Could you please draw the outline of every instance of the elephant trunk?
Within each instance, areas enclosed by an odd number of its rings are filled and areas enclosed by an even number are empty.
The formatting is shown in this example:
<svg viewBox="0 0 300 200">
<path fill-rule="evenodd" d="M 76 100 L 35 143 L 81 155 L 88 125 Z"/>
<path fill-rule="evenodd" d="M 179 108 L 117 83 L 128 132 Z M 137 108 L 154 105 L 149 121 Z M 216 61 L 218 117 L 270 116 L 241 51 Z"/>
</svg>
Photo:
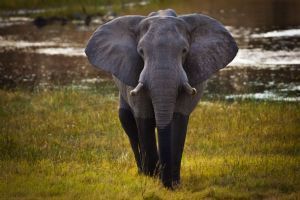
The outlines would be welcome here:
<svg viewBox="0 0 300 200">
<path fill-rule="evenodd" d="M 140 90 L 141 87 L 143 87 L 143 83 L 147 79 L 149 89 L 155 114 L 156 123 L 157 127 L 166 127 L 171 121 L 173 117 L 173 114 L 179 90 L 181 87 L 188 95 L 195 95 L 198 91 L 188 83 L 188 79 L 185 71 L 182 66 L 172 68 L 162 68 L 151 71 L 150 75 L 146 79 L 144 75 L 145 74 L 144 69 L 140 77 L 139 83 L 136 88 L 132 92 L 134 93 Z"/>
<path fill-rule="evenodd" d="M 175 106 L 176 95 L 175 97 L 171 96 L 172 97 L 167 97 L 162 95 L 158 95 L 154 98 L 152 99 L 155 115 L 156 123 L 157 127 L 165 127 L 170 123 L 172 119 Z"/>
<path fill-rule="evenodd" d="M 151 84 L 149 88 L 153 106 L 155 115 L 156 123 L 157 127 L 164 127 L 168 125 L 171 121 L 172 119 L 175 106 L 178 89 L 178 85 L 179 85 L 176 77 L 176 73 L 171 73 L 173 72 L 166 73 L 162 71 L 164 70 L 157 70 L 155 73 L 155 81 L 150 81 Z"/>
</svg>

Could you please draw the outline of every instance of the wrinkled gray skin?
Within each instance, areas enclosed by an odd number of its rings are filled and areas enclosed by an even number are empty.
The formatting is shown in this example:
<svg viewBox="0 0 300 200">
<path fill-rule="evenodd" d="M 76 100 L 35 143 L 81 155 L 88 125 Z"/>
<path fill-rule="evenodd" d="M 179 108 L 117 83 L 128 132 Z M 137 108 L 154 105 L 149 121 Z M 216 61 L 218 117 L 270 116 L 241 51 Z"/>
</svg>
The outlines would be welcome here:
<svg viewBox="0 0 300 200">
<path fill-rule="evenodd" d="M 211 75 L 227 65 L 235 56 L 238 50 L 236 43 L 227 30 L 216 20 L 204 15 L 196 14 L 177 16 L 173 10 L 169 9 L 151 13 L 147 16 L 122 16 L 99 27 L 90 39 L 86 49 L 86 54 L 90 62 L 96 67 L 111 73 L 120 91 L 120 109 L 129 110 L 133 115 L 139 128 L 139 120 L 155 119 L 155 125 L 158 130 L 158 136 L 168 134 L 172 135 L 176 128 L 176 124 L 172 126 L 172 121 L 175 114 L 188 120 L 188 117 L 197 104 L 201 97 L 205 82 Z M 158 153 L 160 160 L 165 166 L 161 166 L 162 174 L 167 174 L 166 170 L 173 170 L 168 157 L 174 157 L 172 150 Z M 162 180 L 165 186 L 172 187 L 177 180 L 172 180 L 172 175 L 162 175 Z M 164 146 L 164 142 L 170 148 L 164 138 L 159 146 L 159 152 Z M 140 138 L 138 152 L 142 154 L 140 147 L 142 142 Z M 184 139 L 186 129 L 183 128 Z M 162 161 L 163 156 L 167 161 Z M 130 122 L 124 121 L 125 125 Z"/>
</svg>

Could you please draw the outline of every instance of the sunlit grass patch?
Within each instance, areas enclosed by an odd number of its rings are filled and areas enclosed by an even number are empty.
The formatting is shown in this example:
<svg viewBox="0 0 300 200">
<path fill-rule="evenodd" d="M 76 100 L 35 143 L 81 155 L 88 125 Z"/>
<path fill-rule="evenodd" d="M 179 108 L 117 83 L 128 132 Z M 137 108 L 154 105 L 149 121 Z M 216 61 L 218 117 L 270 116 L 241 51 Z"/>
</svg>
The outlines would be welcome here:
<svg viewBox="0 0 300 200">
<path fill-rule="evenodd" d="M 263 102 L 245 101 L 229 103 L 221 101 L 201 102 L 191 116 L 188 131 L 182 164 L 182 185 L 175 191 L 169 191 L 163 188 L 161 184 L 157 179 L 138 175 L 128 140 L 120 125 L 117 112 L 118 102 L 117 95 L 109 89 L 100 91 L 94 90 L 59 89 L 51 91 L 30 92 L 22 91 L 0 91 L 0 196 L 6 199 L 18 198 L 65 199 L 198 199 L 204 198 L 223 199 L 260 199 L 264 198 L 297 199 L 300 194 L 300 159 L 299 155 L 300 151 L 299 131 L 300 127 L 300 108 L 298 103 L 276 102 Z"/>
</svg>

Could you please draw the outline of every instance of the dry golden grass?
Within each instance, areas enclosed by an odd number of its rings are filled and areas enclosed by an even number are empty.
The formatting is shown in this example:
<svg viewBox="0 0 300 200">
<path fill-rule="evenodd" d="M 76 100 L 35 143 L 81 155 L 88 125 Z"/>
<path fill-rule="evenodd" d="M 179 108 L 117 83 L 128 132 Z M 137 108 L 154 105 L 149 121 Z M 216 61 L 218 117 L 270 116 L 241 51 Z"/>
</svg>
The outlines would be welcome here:
<svg viewBox="0 0 300 200">
<path fill-rule="evenodd" d="M 175 191 L 169 191 L 163 188 L 159 181 L 153 178 L 138 175 L 136 170 L 133 156 L 126 136 L 121 128 L 117 115 L 117 98 L 115 92 L 84 91 L 67 89 L 60 89 L 53 91 L 31 93 L 24 91 L 0 91 L 0 197 L 7 199 L 199 199 L 203 198 L 222 199 L 260 199 L 264 198 L 277 199 L 295 199 L 300 198 L 300 136 L 300 103 L 274 102 L 233 102 L 235 103 L 207 101 L 200 104 L 191 116 L 182 164 L 182 185 Z"/>
</svg>

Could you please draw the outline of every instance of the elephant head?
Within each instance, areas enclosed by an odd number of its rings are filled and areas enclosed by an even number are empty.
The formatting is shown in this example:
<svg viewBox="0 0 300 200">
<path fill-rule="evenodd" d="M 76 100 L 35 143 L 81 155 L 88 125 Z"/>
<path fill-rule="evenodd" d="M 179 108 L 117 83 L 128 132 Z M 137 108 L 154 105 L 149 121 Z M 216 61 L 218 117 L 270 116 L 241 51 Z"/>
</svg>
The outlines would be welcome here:
<svg viewBox="0 0 300 200">
<path fill-rule="evenodd" d="M 131 92 L 131 95 L 137 95 L 141 89 L 147 90 L 153 105 L 157 127 L 166 127 L 172 118 L 177 96 L 181 92 L 186 92 L 192 95 L 196 93 L 195 86 L 203 82 L 210 77 L 213 73 L 226 66 L 236 55 L 238 48 L 233 38 L 223 25 L 214 19 L 204 15 L 198 14 L 194 14 L 177 16 L 173 10 L 169 9 L 151 13 L 147 16 L 126 16 L 117 18 L 99 27 L 92 36 L 89 41 L 85 52 L 90 62 L 96 67 L 111 73 L 125 84 L 134 88 Z"/>
</svg>

